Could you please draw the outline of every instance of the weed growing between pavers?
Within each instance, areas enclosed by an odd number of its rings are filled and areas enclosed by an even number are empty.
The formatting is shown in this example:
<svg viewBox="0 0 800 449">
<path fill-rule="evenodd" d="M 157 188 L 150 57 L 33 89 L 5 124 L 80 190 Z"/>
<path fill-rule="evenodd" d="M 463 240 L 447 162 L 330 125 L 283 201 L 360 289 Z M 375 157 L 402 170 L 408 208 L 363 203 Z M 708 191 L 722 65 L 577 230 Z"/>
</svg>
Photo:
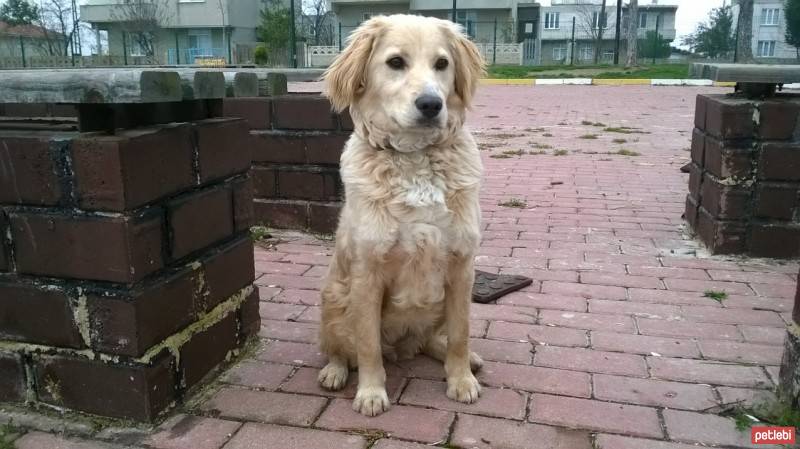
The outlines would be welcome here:
<svg viewBox="0 0 800 449">
<path fill-rule="evenodd" d="M 510 199 L 502 202 L 498 202 L 498 206 L 504 207 L 515 208 L 527 208 L 527 203 L 524 201 L 519 199 L 513 198 Z"/>
<path fill-rule="evenodd" d="M 250 228 L 250 233 L 252 238 L 254 242 L 259 242 L 268 239 L 272 237 L 267 227 L 261 226 L 254 226 Z"/>
<path fill-rule="evenodd" d="M 568 154 L 568 151 L 563 149 L 558 149 L 560 150 L 555 150 L 553 153 L 554 156 L 563 156 Z"/>
<path fill-rule="evenodd" d="M 525 151 L 521 149 L 517 149 L 519 150 L 506 150 L 501 153 L 503 154 L 511 156 L 517 155 L 515 156 L 521 156 L 525 154 Z"/>
<path fill-rule="evenodd" d="M 716 301 L 721 303 L 724 300 L 728 298 L 728 294 L 726 292 L 722 291 L 706 290 L 704 293 L 704 297 L 710 298 Z"/>
<path fill-rule="evenodd" d="M 513 157 L 506 154 L 500 153 L 498 154 L 492 154 L 489 156 L 490 158 L 501 159 L 507 159 Z"/>
<path fill-rule="evenodd" d="M 525 128 L 524 131 L 529 132 L 544 132 L 545 130 L 546 129 L 539 127 L 541 128 Z"/>
<path fill-rule="evenodd" d="M 547 152 L 543 150 L 539 150 L 535 151 L 530 151 L 529 154 L 532 155 L 542 155 L 547 154 Z"/>
<path fill-rule="evenodd" d="M 616 138 L 612 140 L 613 143 L 622 144 L 627 143 L 627 140 L 622 138 Z"/>
<path fill-rule="evenodd" d="M 533 145 L 535 148 L 540 150 L 553 149 L 552 145 L 547 144 L 543 144 L 531 141 L 529 144 Z"/>
<path fill-rule="evenodd" d="M 553 134 L 549 133 L 545 133 L 541 135 L 544 137 L 553 137 Z"/>
<path fill-rule="evenodd" d="M 795 409 L 785 402 L 775 399 L 776 400 L 767 401 L 748 407 L 737 405 L 732 409 L 721 414 L 723 416 L 727 416 L 731 417 L 735 420 L 737 430 L 742 431 L 746 431 L 755 426 L 761 426 L 763 425 L 800 428 L 800 410 Z"/>
<path fill-rule="evenodd" d="M 615 133 L 628 134 L 649 134 L 649 132 L 643 131 L 637 128 L 623 126 L 621 127 L 607 127 L 603 129 L 603 131 Z"/>
<path fill-rule="evenodd" d="M 591 140 L 598 139 L 598 135 L 596 134 L 586 134 L 579 136 L 580 139 L 584 139 Z"/>
<path fill-rule="evenodd" d="M 615 154 L 625 156 L 639 156 L 642 154 L 641 153 L 623 148 L 615 152 L 608 154 Z"/>
</svg>

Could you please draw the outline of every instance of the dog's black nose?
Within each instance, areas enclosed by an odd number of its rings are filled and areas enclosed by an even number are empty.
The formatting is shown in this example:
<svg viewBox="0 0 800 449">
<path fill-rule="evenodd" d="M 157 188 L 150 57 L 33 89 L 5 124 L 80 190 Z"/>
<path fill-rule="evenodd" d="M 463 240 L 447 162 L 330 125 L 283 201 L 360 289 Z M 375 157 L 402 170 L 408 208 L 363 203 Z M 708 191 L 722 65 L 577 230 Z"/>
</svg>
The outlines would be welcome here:
<svg viewBox="0 0 800 449">
<path fill-rule="evenodd" d="M 415 104 L 418 109 L 424 117 L 431 119 L 437 116 L 441 110 L 443 106 L 442 100 L 438 97 L 433 95 L 426 95 L 421 96 L 416 99 Z"/>
</svg>

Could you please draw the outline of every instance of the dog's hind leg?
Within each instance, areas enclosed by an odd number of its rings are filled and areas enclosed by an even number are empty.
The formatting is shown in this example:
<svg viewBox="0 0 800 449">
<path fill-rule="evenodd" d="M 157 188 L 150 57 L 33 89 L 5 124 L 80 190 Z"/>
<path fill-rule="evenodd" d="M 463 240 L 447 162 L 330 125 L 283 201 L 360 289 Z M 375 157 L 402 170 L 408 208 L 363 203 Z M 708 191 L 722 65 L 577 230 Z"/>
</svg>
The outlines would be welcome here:
<svg viewBox="0 0 800 449">
<path fill-rule="evenodd" d="M 443 335 L 432 335 L 423 348 L 423 353 L 428 356 L 440 361 L 443 363 L 446 361 L 447 348 L 446 337 Z M 477 372 L 483 365 L 483 360 L 477 353 L 470 351 L 469 359 L 470 363 L 470 367 L 473 372 Z"/>
</svg>

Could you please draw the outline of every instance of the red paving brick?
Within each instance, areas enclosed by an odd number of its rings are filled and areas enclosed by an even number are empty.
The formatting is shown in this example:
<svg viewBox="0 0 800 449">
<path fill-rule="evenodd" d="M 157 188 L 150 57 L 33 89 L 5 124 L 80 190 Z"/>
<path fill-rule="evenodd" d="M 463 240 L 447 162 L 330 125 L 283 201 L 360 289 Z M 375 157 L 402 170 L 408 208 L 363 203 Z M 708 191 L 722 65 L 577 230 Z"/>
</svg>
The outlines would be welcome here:
<svg viewBox="0 0 800 449">
<path fill-rule="evenodd" d="M 232 437 L 242 424 L 234 421 L 228 421 L 210 418 L 181 415 L 177 415 L 167 421 L 158 428 L 155 433 L 145 440 L 145 444 L 155 449 L 183 449 L 187 448 L 198 449 L 219 449 Z"/>
<path fill-rule="evenodd" d="M 527 325 L 516 323 L 509 323 L 491 322 L 489 327 L 487 338 L 493 339 L 517 341 L 529 341 L 535 344 L 544 344 L 560 346 L 588 346 L 587 332 L 585 330 L 536 325 Z"/>
<path fill-rule="evenodd" d="M 764 388 L 770 387 L 770 382 L 760 367 L 746 366 L 714 361 L 681 359 L 660 357 L 648 357 L 648 363 L 652 378 L 699 383 L 706 383 L 718 385 Z"/>
<path fill-rule="evenodd" d="M 769 448 L 776 448 L 781 447 L 774 445 L 751 445 L 750 440 L 750 432 L 737 430 L 734 419 L 708 414 L 674 410 L 664 410 L 664 418 L 667 431 L 672 440 L 690 443 L 725 445 L 740 447 Z"/>
<path fill-rule="evenodd" d="M 311 424 L 325 406 L 327 401 L 323 398 L 280 393 L 255 391 L 237 388 L 223 388 L 201 406 L 203 410 L 212 411 L 222 417 L 251 421 L 299 426 L 307 426 Z"/>
<path fill-rule="evenodd" d="M 534 441 L 537 447 L 551 449 L 590 449 L 592 446 L 587 432 L 534 424 L 520 423 L 512 421 L 465 415 L 459 415 L 451 443 L 459 447 L 489 449 L 497 448 L 520 449 L 529 449 Z"/>
<path fill-rule="evenodd" d="M 602 432 L 624 433 L 628 435 L 661 438 L 663 434 L 656 409 L 652 408 L 592 400 L 537 394 L 533 394 L 531 401 L 531 412 L 530 421 L 537 423 L 566 426 Z"/>
<path fill-rule="evenodd" d="M 554 346 L 542 346 L 537 348 L 534 360 L 534 365 L 539 366 L 579 371 L 643 377 L 647 377 L 647 369 L 644 357 L 638 355 L 599 351 L 594 349 L 558 347 Z"/>
<path fill-rule="evenodd" d="M 365 449 L 368 442 L 361 436 L 351 434 L 273 425 L 255 424 L 245 424 L 242 428 L 223 449 L 263 449 L 266 442 L 280 442 L 281 449 L 329 449 L 333 447 L 340 449 Z"/>
<path fill-rule="evenodd" d="M 479 376 L 485 393 L 476 404 L 464 405 L 446 399 L 443 363 L 421 356 L 411 360 L 385 363 L 392 410 L 379 418 L 363 418 L 350 410 L 357 376 L 354 372 L 343 392 L 322 391 L 315 378 L 326 360 L 317 347 L 320 288 L 332 256 L 332 242 L 296 232 L 275 232 L 282 242 L 274 248 L 254 250 L 261 303 L 263 348 L 252 359 L 227 370 L 224 387 L 192 413 L 205 415 L 179 431 L 158 430 L 150 441 L 203 449 L 225 444 L 224 449 L 256 449 L 276 440 L 285 449 L 366 449 L 367 439 L 349 430 L 377 429 L 393 434 L 376 442 L 377 449 L 422 449 L 412 441 L 484 448 L 529 448 L 534 440 L 539 446 L 563 449 L 589 449 L 596 431 L 595 446 L 605 449 L 687 449 L 695 443 L 748 447 L 727 419 L 697 412 L 717 401 L 754 403 L 770 397 L 778 371 L 778 359 L 793 301 L 798 262 L 777 264 L 770 261 L 691 256 L 700 246 L 681 234 L 688 177 L 678 169 L 688 161 L 694 99 L 698 92 L 726 92 L 716 88 L 663 87 L 483 86 L 469 119 L 479 144 L 495 144 L 482 153 L 485 171 L 481 196 L 483 239 L 476 266 L 487 271 L 532 276 L 533 284 L 490 305 L 475 305 L 471 322 L 472 347 L 487 360 Z M 601 121 L 611 126 L 637 126 L 647 131 L 624 145 L 643 154 L 637 158 L 603 154 L 618 149 L 608 132 L 580 124 L 584 120 Z M 29 432 L 19 447 L 81 449 L 117 447 Z M 527 155 L 496 160 L 488 155 L 507 149 L 531 149 L 533 142 L 550 144 L 568 150 L 568 156 Z M 528 201 L 528 209 L 497 206 L 513 196 Z M 725 290 L 729 297 L 721 303 L 703 296 L 706 290 Z M 577 138 L 590 131 L 601 135 L 596 141 Z M 667 425 L 666 436 L 659 423 L 659 412 Z M 217 409 L 220 419 L 208 418 Z"/>
<path fill-rule="evenodd" d="M 230 369 L 221 379 L 227 383 L 255 388 L 270 390 L 275 390 L 289 375 L 293 369 L 291 366 L 268 363 L 264 363 L 257 361 L 245 361 Z"/>
<path fill-rule="evenodd" d="M 372 429 L 380 430 L 387 433 L 387 436 L 428 443 L 439 442 L 445 440 L 454 417 L 453 413 L 439 410 L 431 410 L 423 408 L 399 405 L 394 405 L 386 412 L 375 417 L 367 417 L 354 411 L 350 400 L 336 399 L 327 408 L 317 421 L 315 425 L 320 428 L 331 430 Z"/>
<path fill-rule="evenodd" d="M 700 353 L 695 340 L 657 337 L 638 335 L 631 335 L 608 332 L 596 331 L 590 332 L 591 346 L 596 349 L 610 351 L 647 355 L 653 355 L 653 353 L 665 356 L 688 358 L 700 358 Z"/>
<path fill-rule="evenodd" d="M 525 419 L 527 396 L 523 393 L 512 390 L 494 388 L 483 386 L 479 400 L 472 404 L 464 404 L 452 400 L 446 397 L 446 382 L 441 382 L 418 379 L 412 379 L 404 391 L 400 399 L 402 404 L 473 414 L 502 418 L 521 420 Z"/>
<path fill-rule="evenodd" d="M 627 377 L 598 374 L 593 376 L 594 397 L 602 400 L 652 406 L 690 410 L 705 410 L 715 406 L 717 402 L 710 386 L 648 379 L 639 379 Z"/>
<path fill-rule="evenodd" d="M 504 388 L 512 388 L 530 392 L 538 392 L 580 397 L 589 397 L 591 392 L 590 375 L 586 373 L 539 367 L 490 362 L 486 362 L 477 376 L 482 383 L 488 386 Z"/>
</svg>

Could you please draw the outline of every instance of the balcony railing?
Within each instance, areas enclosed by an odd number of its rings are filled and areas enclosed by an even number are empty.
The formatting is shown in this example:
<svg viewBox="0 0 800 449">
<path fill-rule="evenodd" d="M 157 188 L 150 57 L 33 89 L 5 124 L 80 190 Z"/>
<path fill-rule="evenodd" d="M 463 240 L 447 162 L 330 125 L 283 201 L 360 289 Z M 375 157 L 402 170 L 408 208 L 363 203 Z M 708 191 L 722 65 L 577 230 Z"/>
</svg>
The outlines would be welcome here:
<svg viewBox="0 0 800 449">
<path fill-rule="evenodd" d="M 226 49 L 222 48 L 192 48 L 180 49 L 177 53 L 175 48 L 168 48 L 168 64 L 196 64 L 205 59 L 223 59 L 227 60 L 228 53 Z"/>
</svg>

